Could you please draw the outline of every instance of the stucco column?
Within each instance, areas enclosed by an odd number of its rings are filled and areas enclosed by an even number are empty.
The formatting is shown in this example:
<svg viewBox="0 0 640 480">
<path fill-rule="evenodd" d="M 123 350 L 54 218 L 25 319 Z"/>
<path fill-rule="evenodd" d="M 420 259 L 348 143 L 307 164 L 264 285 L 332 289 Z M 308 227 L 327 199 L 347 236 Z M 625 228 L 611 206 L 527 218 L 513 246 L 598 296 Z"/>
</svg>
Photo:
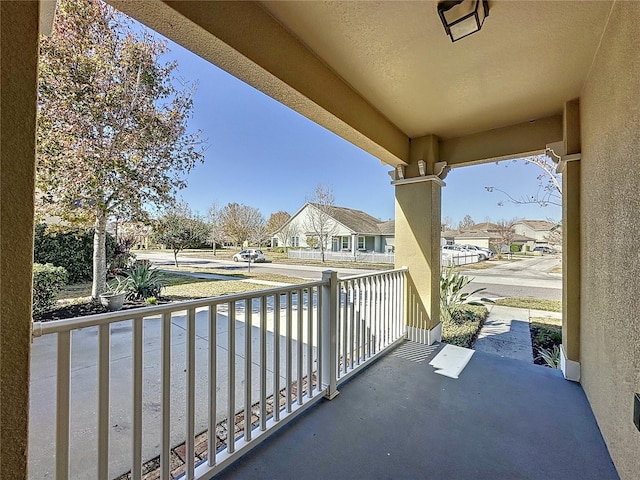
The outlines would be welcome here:
<svg viewBox="0 0 640 480">
<path fill-rule="evenodd" d="M 409 266 L 409 280 L 407 284 L 407 296 L 406 321 L 409 339 L 430 344 L 441 339 L 440 318 L 439 285 L 440 278 L 441 190 L 445 183 L 433 173 L 438 151 L 438 142 L 434 135 L 412 140 L 410 162 L 403 170 L 403 179 L 396 174 L 395 187 L 395 267 Z M 418 165 L 420 161 L 425 162 L 424 175 L 421 175 Z"/>
<path fill-rule="evenodd" d="M 31 328 L 31 301 L 33 245 L 35 138 L 39 5 L 34 1 L 0 2 L 1 51 L 0 56 L 1 76 L 0 99 L 0 232 L 0 434 L 0 479 L 27 479 L 27 455 L 29 396 L 29 371 Z"/>
<path fill-rule="evenodd" d="M 563 277 L 563 311 L 562 334 L 561 368 L 565 377 L 569 380 L 580 381 L 580 334 L 581 312 L 580 298 L 581 292 L 581 258 L 580 187 L 581 183 L 580 164 L 579 160 L 566 161 L 561 159 L 560 169 L 562 174 L 562 183 L 563 197 L 562 201 L 563 229 L 563 250 L 562 255 Z M 580 137 L 579 108 L 578 99 L 565 103 L 563 124 L 565 159 L 581 152 Z"/>
</svg>

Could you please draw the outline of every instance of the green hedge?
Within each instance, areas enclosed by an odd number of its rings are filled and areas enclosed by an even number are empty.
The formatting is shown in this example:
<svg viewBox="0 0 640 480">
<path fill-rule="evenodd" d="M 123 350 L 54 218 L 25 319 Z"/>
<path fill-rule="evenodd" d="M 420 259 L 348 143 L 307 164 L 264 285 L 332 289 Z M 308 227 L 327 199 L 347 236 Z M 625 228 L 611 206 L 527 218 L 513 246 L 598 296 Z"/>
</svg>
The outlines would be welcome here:
<svg viewBox="0 0 640 480">
<path fill-rule="evenodd" d="M 521 252 L 522 250 L 523 245 L 519 244 L 512 244 L 510 247 L 510 251 L 513 253 Z"/>
<path fill-rule="evenodd" d="M 45 224 L 38 224 L 35 229 L 34 248 L 34 263 L 51 264 L 64 267 L 68 274 L 68 282 L 73 283 L 92 280 L 93 268 L 93 240 L 94 230 L 85 228 L 56 226 L 54 230 Z M 113 236 L 107 232 L 106 246 L 107 250 L 107 263 L 111 262 L 115 249 L 115 241 Z"/>
<path fill-rule="evenodd" d="M 476 339 L 477 335 L 488 315 L 488 311 L 486 307 L 482 306 L 463 305 L 454 309 L 451 320 L 444 320 L 442 328 L 442 342 L 468 348 L 471 348 Z"/>
<path fill-rule="evenodd" d="M 44 265 L 36 263 L 33 266 L 33 298 L 32 302 L 34 315 L 38 315 L 45 312 L 55 305 L 55 298 L 68 279 L 67 271 L 62 267 L 57 267 L 49 263 Z"/>
</svg>

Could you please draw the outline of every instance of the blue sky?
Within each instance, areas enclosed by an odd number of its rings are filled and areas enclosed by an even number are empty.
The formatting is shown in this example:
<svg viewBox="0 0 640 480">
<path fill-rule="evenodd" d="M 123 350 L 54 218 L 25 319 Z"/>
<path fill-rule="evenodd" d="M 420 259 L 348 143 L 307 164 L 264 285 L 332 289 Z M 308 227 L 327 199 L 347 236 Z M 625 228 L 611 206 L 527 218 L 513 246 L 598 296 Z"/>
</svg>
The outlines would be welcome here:
<svg viewBox="0 0 640 480">
<path fill-rule="evenodd" d="M 180 197 L 203 215 L 214 201 L 220 206 L 235 202 L 258 208 L 267 220 L 271 213 L 282 210 L 292 214 L 299 209 L 318 183 L 333 189 L 336 205 L 362 210 L 383 220 L 392 219 L 394 215 L 394 188 L 387 173 L 391 168 L 372 156 L 174 43 L 169 42 L 171 51 L 167 58 L 177 59 L 179 75 L 190 82 L 199 81 L 190 129 L 201 129 L 209 144 L 204 164 L 197 166 L 187 177 L 188 187 L 180 192 Z M 477 222 L 512 218 L 551 219 L 561 220 L 561 209 L 555 206 L 515 205 L 505 201 L 503 207 L 497 204 L 506 198 L 501 194 L 487 192 L 484 186 L 494 186 L 517 197 L 537 192 L 539 168 L 522 162 L 503 162 L 456 169 L 449 173 L 443 190 L 442 217 L 450 217 L 457 224 L 467 213 Z"/>
</svg>

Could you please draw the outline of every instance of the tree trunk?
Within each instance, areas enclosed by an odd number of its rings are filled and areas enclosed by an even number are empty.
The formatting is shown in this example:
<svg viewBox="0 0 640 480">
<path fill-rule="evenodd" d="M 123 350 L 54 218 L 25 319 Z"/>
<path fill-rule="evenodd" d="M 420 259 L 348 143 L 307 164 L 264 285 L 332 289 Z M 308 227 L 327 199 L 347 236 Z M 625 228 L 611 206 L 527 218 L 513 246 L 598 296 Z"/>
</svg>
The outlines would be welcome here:
<svg viewBox="0 0 640 480">
<path fill-rule="evenodd" d="M 174 259 L 175 267 L 178 267 L 177 254 L 178 252 L 179 251 L 174 249 L 173 251 L 174 255 Z"/>
<path fill-rule="evenodd" d="M 98 296 L 106 291 L 106 231 L 107 217 L 101 211 L 96 218 L 95 225 L 93 248 L 93 270 L 92 293 L 92 299 L 97 300 Z"/>
</svg>

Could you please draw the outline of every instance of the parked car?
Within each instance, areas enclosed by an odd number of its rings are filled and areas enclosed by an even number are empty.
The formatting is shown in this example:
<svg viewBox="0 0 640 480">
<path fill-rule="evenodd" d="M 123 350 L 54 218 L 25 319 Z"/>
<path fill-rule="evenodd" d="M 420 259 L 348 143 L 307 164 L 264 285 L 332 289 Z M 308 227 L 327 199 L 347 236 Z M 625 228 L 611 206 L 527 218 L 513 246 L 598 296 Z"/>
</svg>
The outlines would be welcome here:
<svg viewBox="0 0 640 480">
<path fill-rule="evenodd" d="M 484 248 L 474 245 L 462 245 L 469 250 L 473 251 L 474 250 L 480 253 L 482 255 L 481 256 L 480 260 L 484 260 L 490 258 L 495 254 L 492 250 Z"/>
<path fill-rule="evenodd" d="M 252 249 L 246 249 L 237 253 L 232 257 L 235 262 L 241 261 L 264 262 L 266 261 L 264 253 L 260 250 Z"/>
<path fill-rule="evenodd" d="M 546 246 L 536 246 L 538 247 L 534 247 L 533 251 L 536 252 L 541 252 L 542 254 L 547 253 L 551 253 L 549 254 L 556 253 L 556 251 Z"/>
</svg>

